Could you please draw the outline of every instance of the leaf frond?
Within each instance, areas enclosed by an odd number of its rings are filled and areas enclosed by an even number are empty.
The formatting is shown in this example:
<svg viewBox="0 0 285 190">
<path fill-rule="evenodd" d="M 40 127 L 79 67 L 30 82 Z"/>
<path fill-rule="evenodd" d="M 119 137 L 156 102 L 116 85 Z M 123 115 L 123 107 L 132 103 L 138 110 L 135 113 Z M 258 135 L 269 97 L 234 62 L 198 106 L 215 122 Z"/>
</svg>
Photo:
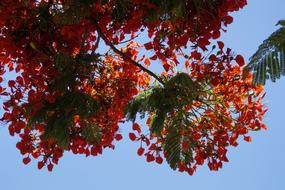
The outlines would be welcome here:
<svg viewBox="0 0 285 190">
<path fill-rule="evenodd" d="M 273 33 L 260 45 L 258 49 L 253 55 L 250 59 L 250 63 L 246 66 L 246 70 L 248 71 L 252 70 L 254 75 L 253 80 L 253 84 L 256 85 L 260 84 L 265 85 L 266 79 L 270 78 L 270 80 L 274 82 L 281 77 L 285 75 L 285 60 L 284 56 L 285 52 L 285 20 L 281 20 L 277 23 L 281 27 Z"/>
</svg>

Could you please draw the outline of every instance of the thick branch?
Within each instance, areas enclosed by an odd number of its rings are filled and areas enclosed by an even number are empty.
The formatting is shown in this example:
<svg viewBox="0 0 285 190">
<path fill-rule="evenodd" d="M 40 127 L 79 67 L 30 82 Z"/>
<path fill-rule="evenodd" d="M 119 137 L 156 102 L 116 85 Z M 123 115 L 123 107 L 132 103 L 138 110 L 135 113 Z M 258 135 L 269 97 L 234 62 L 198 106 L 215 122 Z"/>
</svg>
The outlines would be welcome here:
<svg viewBox="0 0 285 190">
<path fill-rule="evenodd" d="M 95 24 L 99 37 L 101 37 L 105 42 L 114 52 L 118 54 L 125 60 L 138 67 L 143 71 L 147 73 L 151 76 L 153 77 L 159 82 L 163 85 L 165 84 L 163 80 L 158 76 L 154 73 L 143 66 L 135 61 L 130 57 L 115 47 L 108 39 L 103 33 L 100 28 L 97 24 L 96 22 Z"/>
</svg>

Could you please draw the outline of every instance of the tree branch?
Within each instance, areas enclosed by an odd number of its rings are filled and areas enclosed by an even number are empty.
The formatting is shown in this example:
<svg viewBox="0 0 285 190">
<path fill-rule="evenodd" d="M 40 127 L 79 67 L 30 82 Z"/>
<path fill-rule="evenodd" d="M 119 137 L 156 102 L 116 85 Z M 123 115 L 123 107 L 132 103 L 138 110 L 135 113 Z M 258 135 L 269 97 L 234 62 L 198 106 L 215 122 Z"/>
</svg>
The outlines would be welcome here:
<svg viewBox="0 0 285 190">
<path fill-rule="evenodd" d="M 118 54 L 125 60 L 138 67 L 143 71 L 147 73 L 151 76 L 153 77 L 159 82 L 163 85 L 165 84 L 163 80 L 158 76 L 154 73 L 143 66 L 121 51 L 114 46 L 103 33 L 97 23 L 95 21 L 94 25 L 95 24 L 99 37 L 101 37 L 104 41 L 114 52 Z"/>
</svg>

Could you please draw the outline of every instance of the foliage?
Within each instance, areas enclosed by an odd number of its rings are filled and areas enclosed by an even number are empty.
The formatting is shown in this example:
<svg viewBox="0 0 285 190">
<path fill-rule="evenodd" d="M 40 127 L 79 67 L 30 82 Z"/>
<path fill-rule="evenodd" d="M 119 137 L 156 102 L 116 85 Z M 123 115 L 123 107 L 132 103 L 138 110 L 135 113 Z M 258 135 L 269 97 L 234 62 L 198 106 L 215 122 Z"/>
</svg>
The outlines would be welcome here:
<svg viewBox="0 0 285 190">
<path fill-rule="evenodd" d="M 250 59 L 250 61 L 247 66 L 247 70 L 253 70 L 254 75 L 253 82 L 254 85 L 260 84 L 264 85 L 266 80 L 270 78 L 274 82 L 279 79 L 281 75 L 285 75 L 285 24 L 285 20 L 281 20 L 276 24 L 282 26 L 273 33 L 260 45 L 258 49 Z"/>
<path fill-rule="evenodd" d="M 154 88 L 148 93 L 143 92 L 134 98 L 127 106 L 127 119 L 135 121 L 136 117 L 136 113 L 143 113 L 148 112 L 149 117 L 147 123 L 151 132 L 149 136 L 145 135 L 135 127 L 136 138 L 134 140 L 145 142 L 145 146 L 149 149 L 145 154 L 148 161 L 152 161 L 151 157 L 159 157 L 163 154 L 171 168 L 181 171 L 187 171 L 191 176 L 198 166 L 207 161 L 208 165 L 211 170 L 217 170 L 222 167 L 222 162 L 227 162 L 226 152 L 229 146 L 238 146 L 237 138 L 242 135 L 246 141 L 250 141 L 250 137 L 247 135 L 248 131 L 255 131 L 266 127 L 262 123 L 262 117 L 265 113 L 261 101 L 264 95 L 261 86 L 254 87 L 251 83 L 251 76 L 245 80 L 242 79 L 242 68 L 238 65 L 234 65 L 233 61 L 238 62 L 239 56 L 233 57 L 229 50 L 225 51 L 221 48 L 216 55 L 212 54 L 209 59 L 215 58 L 215 61 L 209 61 L 206 63 L 198 63 L 192 65 L 190 75 L 184 74 L 179 74 L 169 79 L 164 88 Z M 224 57 L 230 58 L 224 61 Z M 176 86 L 171 84 L 177 84 L 182 86 Z M 167 89 L 171 86 L 171 90 Z"/>
<path fill-rule="evenodd" d="M 24 156 L 23 163 L 28 164 L 32 158 L 38 160 L 38 169 L 46 167 L 50 172 L 66 151 L 88 156 L 102 154 L 105 147 L 114 148 L 114 141 L 123 139 L 119 129 L 119 123 L 129 120 L 135 122 L 137 114 L 148 118 L 147 122 L 149 134 L 144 134 L 137 123 L 132 124 L 134 132 L 129 134 L 130 140 L 143 142 L 136 153 L 145 155 L 148 162 L 155 161 L 161 165 L 164 157 L 172 168 L 192 175 L 197 166 L 207 162 L 210 169 L 215 170 L 222 167 L 222 162 L 227 161 L 226 155 L 227 147 L 236 146 L 238 137 L 243 136 L 246 141 L 251 141 L 248 132 L 265 128 L 262 119 L 265 110 L 261 102 L 263 95 L 262 87 L 250 85 L 251 75 L 245 78 L 241 77 L 244 61 L 241 55 L 236 55 L 229 49 L 225 50 L 223 42 L 218 42 L 218 49 L 213 49 L 206 55 L 210 41 L 219 38 L 221 31 L 234 20 L 228 13 L 238 10 L 246 5 L 246 0 L 179 0 L 175 1 L 161 0 L 20 0 L 1 0 L 0 5 L 0 83 L 0 95 L 6 98 L 3 104 L 4 113 L 1 120 L 7 124 L 10 134 L 19 136 L 20 140 L 16 146 Z M 159 74 L 153 72 L 149 66 L 161 63 L 164 70 Z M 4 73 L 9 72 L 16 72 L 16 77 L 6 82 Z M 142 39 L 136 38 L 144 34 L 148 36 Z M 183 73 L 177 69 L 183 68 Z"/>
</svg>

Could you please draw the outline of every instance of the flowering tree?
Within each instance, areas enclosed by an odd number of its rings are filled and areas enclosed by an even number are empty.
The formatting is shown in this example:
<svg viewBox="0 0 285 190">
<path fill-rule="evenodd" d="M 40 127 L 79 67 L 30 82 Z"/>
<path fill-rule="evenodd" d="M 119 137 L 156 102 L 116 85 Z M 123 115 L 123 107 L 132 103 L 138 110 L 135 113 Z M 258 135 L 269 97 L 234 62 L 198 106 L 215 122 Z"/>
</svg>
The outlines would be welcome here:
<svg viewBox="0 0 285 190">
<path fill-rule="evenodd" d="M 133 121 L 133 131 L 129 135 L 130 140 L 140 142 L 137 154 L 146 156 L 148 162 L 155 161 L 160 164 L 166 160 L 172 168 L 192 175 L 197 166 L 206 162 L 211 170 L 218 170 L 227 159 L 226 155 L 228 146 L 238 146 L 238 137 L 243 137 L 245 141 L 251 142 L 248 132 L 266 128 L 262 121 L 265 110 L 261 101 L 264 95 L 262 86 L 253 86 L 251 73 L 244 78 L 243 71 L 244 60 L 241 55 L 237 55 L 220 41 L 214 42 L 233 20 L 229 13 L 238 10 L 246 5 L 246 0 L 179 0 L 175 1 L 161 0 L 2 0 L 0 4 L 0 48 L 1 80 L 0 93 L 6 99 L 3 105 L 4 113 L 2 119 L 8 126 L 10 134 L 19 136 L 20 140 L 16 146 L 24 156 L 23 161 L 27 165 L 32 158 L 37 159 L 39 169 L 45 166 L 51 171 L 65 151 L 94 156 L 102 153 L 104 148 L 114 148 L 113 142 L 122 140 L 122 136 L 119 131 L 119 123 L 126 121 Z M 5 72 L 13 72 L 17 73 L 15 78 L 7 82 L 3 79 Z M 142 118 L 147 117 L 146 126 L 140 126 L 136 121 L 138 113 Z M 153 65 L 162 68 L 154 73 Z M 211 39 L 215 45 L 209 47 Z"/>
</svg>

